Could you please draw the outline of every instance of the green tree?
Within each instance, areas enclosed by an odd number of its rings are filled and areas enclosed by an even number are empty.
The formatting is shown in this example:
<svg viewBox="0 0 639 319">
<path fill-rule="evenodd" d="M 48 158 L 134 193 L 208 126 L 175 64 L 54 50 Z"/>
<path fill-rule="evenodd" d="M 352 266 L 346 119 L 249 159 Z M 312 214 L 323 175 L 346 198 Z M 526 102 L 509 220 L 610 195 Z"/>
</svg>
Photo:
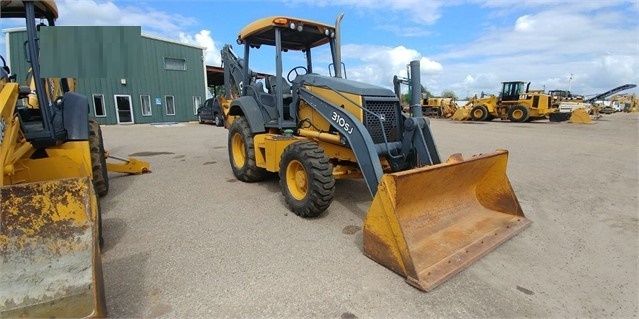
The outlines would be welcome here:
<svg viewBox="0 0 639 319">
<path fill-rule="evenodd" d="M 433 97 L 435 96 L 422 85 L 421 90 L 423 100 L 424 99 Z"/>
<path fill-rule="evenodd" d="M 219 86 L 214 86 L 208 87 L 209 92 L 214 96 L 221 96 L 225 95 L 225 90 L 224 85 L 217 85 Z"/>
<path fill-rule="evenodd" d="M 411 97 L 409 93 L 403 93 L 405 94 L 401 94 L 400 102 L 409 104 L 410 102 Z"/>
<path fill-rule="evenodd" d="M 434 97 L 434 95 L 423 86 L 421 88 L 421 99 L 426 99 L 432 97 Z M 401 94 L 400 101 L 401 102 L 405 103 L 410 104 L 411 97 L 411 93 L 409 92 L 410 93 Z"/>
<path fill-rule="evenodd" d="M 445 90 L 443 91 L 442 92 L 441 97 L 448 98 L 452 98 L 456 100 L 458 99 L 454 91 L 450 90 Z"/>
</svg>

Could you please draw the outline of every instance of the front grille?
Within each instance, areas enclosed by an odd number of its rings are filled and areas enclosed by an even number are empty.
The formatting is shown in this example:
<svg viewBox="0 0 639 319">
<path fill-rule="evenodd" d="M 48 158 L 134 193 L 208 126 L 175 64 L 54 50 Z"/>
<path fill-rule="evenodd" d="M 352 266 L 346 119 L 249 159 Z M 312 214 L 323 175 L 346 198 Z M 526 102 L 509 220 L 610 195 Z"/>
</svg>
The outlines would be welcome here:
<svg viewBox="0 0 639 319">
<path fill-rule="evenodd" d="M 381 98 L 375 97 L 370 100 L 366 98 L 364 100 L 364 108 L 369 111 L 364 111 L 364 123 L 375 144 L 382 143 L 385 141 L 384 136 L 386 136 L 386 141 L 391 142 L 395 142 L 401 140 L 401 124 L 400 120 L 402 119 L 400 106 L 398 99 L 386 98 Z M 375 115 L 383 115 L 383 121 L 382 121 Z"/>
</svg>

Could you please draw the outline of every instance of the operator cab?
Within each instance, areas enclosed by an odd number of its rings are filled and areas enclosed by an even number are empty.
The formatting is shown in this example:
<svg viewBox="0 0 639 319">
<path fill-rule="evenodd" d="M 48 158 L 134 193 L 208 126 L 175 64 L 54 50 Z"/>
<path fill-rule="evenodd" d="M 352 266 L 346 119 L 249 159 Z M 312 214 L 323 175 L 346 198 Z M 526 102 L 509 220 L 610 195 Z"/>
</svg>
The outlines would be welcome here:
<svg viewBox="0 0 639 319">
<path fill-rule="evenodd" d="M 39 149 L 56 145 L 67 140 L 81 139 L 88 138 L 88 126 L 80 126 L 75 123 L 88 123 L 88 103 L 85 98 L 70 92 L 67 79 L 61 79 L 60 84 L 64 93 L 64 98 L 58 97 L 48 97 L 45 81 L 41 76 L 40 67 L 37 59 L 40 52 L 38 33 L 41 23 L 36 25 L 37 20 L 46 20 L 48 26 L 54 26 L 58 15 L 58 9 L 53 0 L 31 1 L 11 0 L 1 0 L 0 18 L 25 18 L 27 39 L 25 46 L 27 56 L 25 57 L 31 70 L 35 85 L 35 93 L 38 105 L 30 108 L 30 106 L 18 108 L 18 115 L 21 119 L 22 130 L 26 138 L 35 148 Z M 33 93 L 30 87 L 20 87 L 20 98 Z M 81 121 L 75 122 L 76 118 Z"/>
<path fill-rule="evenodd" d="M 336 30 L 334 26 L 313 21 L 287 17 L 274 16 L 261 19 L 253 22 L 239 32 L 237 43 L 244 45 L 244 60 L 248 67 L 251 48 L 259 48 L 263 45 L 275 46 L 276 70 L 275 74 L 265 78 L 265 88 L 258 82 L 252 82 L 248 73 L 249 68 L 245 66 L 244 83 L 251 84 L 243 86 L 241 96 L 253 95 L 258 104 L 270 114 L 271 121 L 266 123 L 266 127 L 287 128 L 293 128 L 297 127 L 296 93 L 295 89 L 299 86 L 304 75 L 313 73 L 313 68 L 311 52 L 313 48 L 330 44 L 333 61 L 332 65 L 342 65 L 339 59 L 336 42 Z M 306 65 L 295 66 L 284 75 L 282 59 L 282 53 L 290 51 L 301 52 L 305 55 Z M 336 76 L 342 71 L 335 70 Z"/>
<path fill-rule="evenodd" d="M 521 94 L 528 92 L 528 87 L 530 83 L 526 84 L 526 82 L 517 81 L 515 82 L 502 82 L 501 101 L 515 101 L 519 100 Z"/>
</svg>

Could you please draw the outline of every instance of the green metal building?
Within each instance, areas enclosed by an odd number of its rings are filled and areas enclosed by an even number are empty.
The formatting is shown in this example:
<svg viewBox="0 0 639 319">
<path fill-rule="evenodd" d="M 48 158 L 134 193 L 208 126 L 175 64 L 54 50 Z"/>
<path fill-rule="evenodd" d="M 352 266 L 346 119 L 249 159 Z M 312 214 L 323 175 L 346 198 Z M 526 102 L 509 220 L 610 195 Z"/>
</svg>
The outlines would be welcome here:
<svg viewBox="0 0 639 319">
<path fill-rule="evenodd" d="M 89 112 L 102 124 L 163 123 L 192 121 L 196 120 L 196 109 L 207 97 L 206 71 L 204 47 L 187 44 L 142 33 L 141 42 L 140 74 L 132 78 L 77 78 L 76 91 L 88 97 L 89 101 Z M 25 60 L 24 45 L 26 34 L 25 28 L 5 29 L 7 62 L 20 84 L 27 85 L 26 78 L 28 66 Z M 70 50 L 77 50 L 77 47 L 71 47 Z"/>
</svg>

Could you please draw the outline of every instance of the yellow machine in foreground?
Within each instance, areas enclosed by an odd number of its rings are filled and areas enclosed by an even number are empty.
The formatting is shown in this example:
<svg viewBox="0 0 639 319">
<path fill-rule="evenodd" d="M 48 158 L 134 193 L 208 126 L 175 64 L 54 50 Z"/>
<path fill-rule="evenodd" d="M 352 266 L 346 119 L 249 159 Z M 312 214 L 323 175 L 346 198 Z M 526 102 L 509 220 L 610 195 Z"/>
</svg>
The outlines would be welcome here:
<svg viewBox="0 0 639 319">
<path fill-rule="evenodd" d="M 52 99 L 46 94 L 45 81 L 40 76 L 36 23 L 41 19 L 53 26 L 58 14 L 54 1 L 29 1 L 1 0 L 1 18 L 21 18 L 26 20 L 28 57 L 32 68 L 38 107 L 30 109 L 19 105 L 18 101 L 34 93 L 31 87 L 18 85 L 5 63 L 0 70 L 0 163 L 3 173 L 0 183 L 0 198 L 2 205 L 0 211 L 0 317 L 65 317 L 106 317 L 106 307 L 100 254 L 101 234 L 101 219 L 97 191 L 98 186 L 103 193 L 109 187 L 103 183 L 96 183 L 96 179 L 107 174 L 100 129 L 96 122 L 88 120 L 88 98 L 70 91 L 68 79 L 60 79 L 63 96 Z"/>
<path fill-rule="evenodd" d="M 506 175 L 508 151 L 499 151 L 465 159 L 455 154 L 445 161 L 441 160 L 426 118 L 421 114 L 419 61 L 411 61 L 411 77 L 413 97 L 412 117 L 402 113 L 400 102 L 392 90 L 346 79 L 343 74 L 339 41 L 339 16 L 335 26 L 297 18 L 276 16 L 256 20 L 240 31 L 237 42 L 245 47 L 243 63 L 225 63 L 225 67 L 239 70 L 242 75 L 241 95 L 229 102 L 228 115 L 234 118 L 229 126 L 228 147 L 230 164 L 235 176 L 243 182 L 256 182 L 278 172 L 283 196 L 291 211 L 302 217 L 316 217 L 329 208 L 337 190 L 336 180 L 344 178 L 363 178 L 373 198 L 372 204 L 364 222 L 364 253 L 373 260 L 404 276 L 410 284 L 424 291 L 432 289 L 525 228 L 530 222 L 524 215 Z M 264 83 L 256 80 L 248 67 L 249 53 L 265 45 L 275 46 L 276 75 L 265 78 Z M 311 60 L 311 51 L 323 46 L 330 46 L 334 76 L 319 75 Z M 284 79 L 282 52 L 304 53 L 307 64 L 292 68 Z"/>
</svg>

